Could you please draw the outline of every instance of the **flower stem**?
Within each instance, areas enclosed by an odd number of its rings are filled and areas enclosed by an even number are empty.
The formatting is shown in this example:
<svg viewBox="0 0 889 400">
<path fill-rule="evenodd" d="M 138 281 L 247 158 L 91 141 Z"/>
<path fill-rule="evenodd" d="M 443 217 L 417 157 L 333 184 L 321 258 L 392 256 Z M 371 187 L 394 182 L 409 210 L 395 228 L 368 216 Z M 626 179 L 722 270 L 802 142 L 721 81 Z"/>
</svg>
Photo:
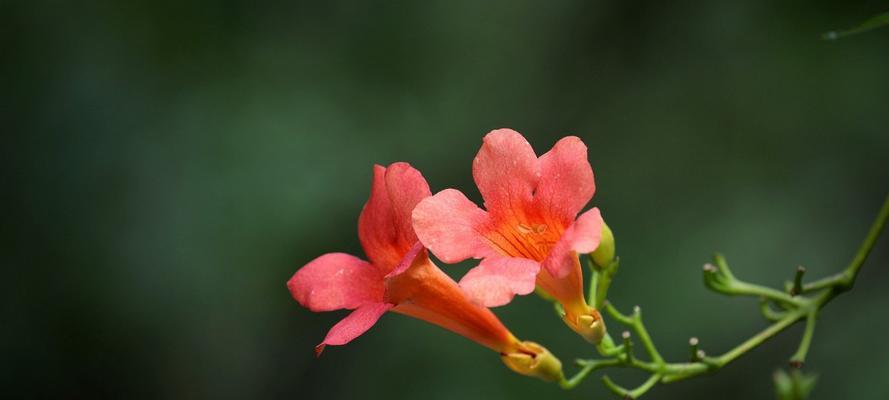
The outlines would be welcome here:
<svg viewBox="0 0 889 400">
<path fill-rule="evenodd" d="M 620 259 L 616 258 L 605 268 L 597 270 L 591 258 L 588 261 L 590 268 L 597 272 L 592 275 L 594 280 L 590 285 L 590 301 L 592 301 L 592 305 L 596 310 L 601 309 L 604 303 L 614 275 L 615 275 L 619 267 Z M 594 294 L 592 293 L 595 288 Z"/>
<path fill-rule="evenodd" d="M 641 310 L 636 306 L 632 315 L 621 314 L 615 306 L 605 300 L 611 280 L 617 268 L 617 259 L 607 268 L 594 271 L 591 278 L 590 298 L 594 306 L 605 311 L 618 322 L 632 328 L 651 359 L 650 363 L 630 356 L 629 336 L 625 336 L 625 344 L 616 346 L 608 333 L 596 349 L 605 359 L 576 361 L 583 367 L 575 376 L 559 383 L 564 388 L 569 389 L 574 387 L 596 369 L 611 367 L 624 367 L 638 369 L 651 373 L 651 377 L 635 389 L 629 390 L 618 385 L 607 376 L 603 376 L 603 383 L 615 393 L 626 398 L 635 399 L 644 394 L 659 382 L 669 383 L 693 377 L 719 369 L 759 346 L 795 323 L 805 319 L 806 326 L 798 348 L 790 359 L 791 366 L 799 366 L 804 362 L 810 348 L 818 314 L 822 308 L 838 295 L 852 288 L 859 271 L 889 219 L 889 196 L 887 196 L 866 237 L 850 263 L 840 273 L 806 284 L 802 283 L 802 271 L 798 270 L 793 287 L 795 296 L 778 290 L 737 280 L 731 273 L 724 259 L 718 255 L 714 258 L 718 267 L 710 266 L 705 269 L 705 274 L 710 273 L 708 287 L 724 294 L 757 296 L 761 298 L 760 309 L 764 317 L 774 323 L 718 357 L 707 357 L 700 351 L 696 351 L 692 362 L 669 363 L 665 361 L 656 348 L 642 320 Z M 775 302 L 785 310 L 779 311 L 770 309 L 769 302 Z M 818 292 L 815 296 L 804 297 L 803 294 Z M 697 350 L 696 339 L 692 350 Z"/>
<path fill-rule="evenodd" d="M 661 374 L 652 374 L 646 381 L 636 388 L 632 390 L 626 389 L 617 384 L 606 375 L 602 378 L 604 385 L 616 394 L 626 399 L 637 399 L 653 387 L 661 378 Z"/>
<path fill-rule="evenodd" d="M 778 311 L 773 309 L 770 305 L 769 299 L 765 298 L 760 298 L 760 311 L 764 318 L 769 321 L 774 322 L 779 320 L 783 318 L 786 314 L 786 312 Z"/>
<path fill-rule="evenodd" d="M 581 382 L 592 372 L 598 369 L 617 366 L 621 364 L 621 361 L 617 359 L 607 359 L 603 360 L 577 360 L 576 362 L 581 366 L 581 370 L 569 379 L 564 379 L 559 382 L 560 386 L 565 389 L 571 389 Z"/>
<path fill-rule="evenodd" d="M 870 229 L 867 236 L 853 259 L 850 263 L 842 272 L 832 276 L 803 285 L 803 292 L 806 293 L 830 287 L 837 288 L 843 291 L 850 289 L 853 285 L 859 271 L 889 219 L 889 196 L 888 194 L 877 217 Z"/>
<path fill-rule="evenodd" d="M 790 365 L 795 368 L 800 368 L 805 361 L 809 349 L 814 332 L 817 316 L 817 311 L 813 310 L 806 315 L 806 326 L 800 344 L 796 353 L 790 358 Z"/>
<path fill-rule="evenodd" d="M 610 315 L 621 323 L 633 328 L 653 362 L 660 364 L 664 361 L 662 357 L 657 350 L 649 334 L 642 321 L 641 310 L 638 306 L 634 307 L 634 311 L 631 316 L 627 316 L 620 313 L 610 302 L 605 302 L 605 309 Z"/>
</svg>

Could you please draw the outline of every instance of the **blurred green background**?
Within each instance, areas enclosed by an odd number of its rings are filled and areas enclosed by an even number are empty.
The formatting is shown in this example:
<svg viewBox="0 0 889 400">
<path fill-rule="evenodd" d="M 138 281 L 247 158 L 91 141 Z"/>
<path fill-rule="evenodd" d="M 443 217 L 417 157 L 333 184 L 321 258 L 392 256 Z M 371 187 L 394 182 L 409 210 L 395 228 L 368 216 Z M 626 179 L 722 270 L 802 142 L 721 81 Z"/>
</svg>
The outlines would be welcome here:
<svg viewBox="0 0 889 400">
<path fill-rule="evenodd" d="M 852 257 L 889 188 L 889 29 L 832 42 L 818 40 L 821 32 L 848 27 L 888 8 L 880 1 L 621 2 L 617 1 L 517 2 L 294 2 L 124 1 L 118 2 L 2 1 L 0 7 L 3 194 L 2 389 L 7 396 L 79 398 L 525 399 L 546 398 L 587 399 L 610 396 L 595 377 L 571 392 L 508 372 L 493 353 L 460 337 L 415 320 L 389 313 L 366 335 L 315 360 L 311 349 L 344 313 L 312 314 L 292 300 L 284 283 L 302 265 L 326 251 L 360 253 L 355 222 L 369 191 L 372 164 L 406 160 L 424 172 L 434 191 L 454 186 L 479 199 L 470 174 L 471 161 L 488 130 L 509 126 L 525 134 L 540 154 L 563 135 L 576 134 L 587 142 L 599 189 L 594 200 L 615 232 L 623 266 L 611 297 L 623 310 L 640 304 L 659 349 L 673 360 L 687 357 L 686 339 L 696 335 L 710 354 L 720 353 L 765 326 L 752 299 L 728 299 L 708 292 L 701 283 L 700 267 L 716 249 L 724 253 L 740 278 L 779 286 L 802 263 L 816 277 L 839 270 Z M 889 238 L 882 237 L 853 291 L 838 298 L 822 315 L 806 370 L 822 374 L 813 398 L 889 398 L 888 320 Z M 801 326 L 795 328 L 712 376 L 655 388 L 650 399 L 771 398 L 771 374 L 794 351 Z M 518 336 L 544 343 L 566 362 L 594 351 L 563 326 L 545 303 L 530 295 L 496 312 Z M 627 386 L 644 378 L 630 371 L 609 372 Z M 447 267 L 458 277 L 469 265 Z"/>
</svg>

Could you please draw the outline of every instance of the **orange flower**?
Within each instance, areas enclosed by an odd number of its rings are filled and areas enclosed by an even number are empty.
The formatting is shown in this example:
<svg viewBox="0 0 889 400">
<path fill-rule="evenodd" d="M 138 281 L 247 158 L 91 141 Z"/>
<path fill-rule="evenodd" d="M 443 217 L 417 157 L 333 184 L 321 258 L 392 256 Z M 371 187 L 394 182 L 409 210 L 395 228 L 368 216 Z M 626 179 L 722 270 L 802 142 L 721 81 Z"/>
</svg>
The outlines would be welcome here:
<svg viewBox="0 0 889 400">
<path fill-rule="evenodd" d="M 419 172 L 406 163 L 395 163 L 387 168 L 375 166 L 371 195 L 359 218 L 359 238 L 370 262 L 342 253 L 331 253 L 320 256 L 299 270 L 288 282 L 288 288 L 299 303 L 313 311 L 326 311 L 338 309 L 354 309 L 352 313 L 335 325 L 316 349 L 318 355 L 328 345 L 343 345 L 364 333 L 388 310 L 420 319 L 452 331 L 499 353 L 504 363 L 514 371 L 548 380 L 562 379 L 561 363 L 544 348 L 532 342 L 522 342 L 509 332 L 491 311 L 470 301 L 456 283 L 433 264 L 412 229 L 410 215 L 416 204 L 431 195 L 428 185 Z"/>
<path fill-rule="evenodd" d="M 499 129 L 487 134 L 473 164 L 473 174 L 487 210 L 480 209 L 457 190 L 447 189 L 421 201 L 413 212 L 413 225 L 422 243 L 442 261 L 452 264 L 470 258 L 482 259 L 481 263 L 462 278 L 459 284 L 473 300 L 490 308 L 509 303 L 515 295 L 523 295 L 532 292 L 536 286 L 559 301 L 564 307 L 566 324 L 591 342 L 598 343 L 604 334 L 604 324 L 598 311 L 590 307 L 584 299 L 582 270 L 577 253 L 591 253 L 598 247 L 604 224 L 597 207 L 577 216 L 594 194 L 595 185 L 585 146 L 577 137 L 562 138 L 550 151 L 538 158 L 528 142 L 517 132 L 507 129 Z"/>
</svg>

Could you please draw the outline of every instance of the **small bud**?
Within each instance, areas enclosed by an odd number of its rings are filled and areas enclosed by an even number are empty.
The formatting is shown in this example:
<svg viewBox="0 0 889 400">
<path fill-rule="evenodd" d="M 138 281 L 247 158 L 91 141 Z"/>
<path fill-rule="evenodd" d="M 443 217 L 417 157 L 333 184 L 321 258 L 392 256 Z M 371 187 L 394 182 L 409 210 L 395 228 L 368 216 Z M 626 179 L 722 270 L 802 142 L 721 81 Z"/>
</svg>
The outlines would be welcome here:
<svg viewBox="0 0 889 400">
<path fill-rule="evenodd" d="M 693 337 L 689 339 L 690 353 L 690 359 L 692 362 L 699 361 L 701 357 L 699 357 L 698 352 L 703 350 L 699 350 L 698 346 L 699 344 L 699 340 L 697 337 Z"/>
<path fill-rule="evenodd" d="M 603 221 L 600 241 L 598 247 L 591 255 L 594 265 L 600 270 L 608 267 L 614 259 L 615 255 L 615 245 L 613 233 L 609 227 Z"/>
<path fill-rule="evenodd" d="M 736 280 L 722 257 L 717 255 L 715 258 L 716 265 L 708 263 L 703 266 L 703 276 L 705 285 L 712 290 L 724 294 L 734 294 L 736 290 L 735 288 Z"/>
<path fill-rule="evenodd" d="M 520 343 L 515 351 L 508 353 L 501 354 L 501 358 L 505 365 L 515 372 L 523 375 L 535 377 L 547 381 L 555 382 L 564 379 L 561 361 L 542 346 L 534 342 L 526 341 Z"/>
<path fill-rule="evenodd" d="M 632 334 L 628 331 L 623 331 L 621 337 L 622 335 L 625 357 L 626 357 L 625 362 L 629 363 L 632 361 L 633 355 L 632 342 L 630 339 Z"/>
<path fill-rule="evenodd" d="M 790 293 L 793 296 L 801 295 L 803 286 L 802 281 L 803 277 L 806 271 L 806 268 L 802 266 L 798 266 L 796 270 L 794 281 Z"/>
<path fill-rule="evenodd" d="M 581 336 L 587 341 L 593 344 L 598 345 L 606 334 L 606 327 L 601 315 L 597 310 L 590 308 L 586 314 L 578 316 L 573 316 L 567 314 L 563 316 L 564 323 Z"/>
</svg>

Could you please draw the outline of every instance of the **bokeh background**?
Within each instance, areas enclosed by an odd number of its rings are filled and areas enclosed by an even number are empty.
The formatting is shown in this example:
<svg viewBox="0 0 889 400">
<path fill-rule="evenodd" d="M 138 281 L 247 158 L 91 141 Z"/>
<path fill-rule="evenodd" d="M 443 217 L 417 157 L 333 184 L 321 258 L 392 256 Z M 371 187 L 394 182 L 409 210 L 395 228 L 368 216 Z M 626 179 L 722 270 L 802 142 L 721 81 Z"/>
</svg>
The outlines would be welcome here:
<svg viewBox="0 0 889 400">
<path fill-rule="evenodd" d="M 435 191 L 454 186 L 479 199 L 469 169 L 484 133 L 502 126 L 523 132 L 541 154 L 563 135 L 576 134 L 587 142 L 599 189 L 591 205 L 599 206 L 615 232 L 623 265 L 611 297 L 623 309 L 640 304 L 661 351 L 674 360 L 687 357 L 687 338 L 698 335 L 708 353 L 719 353 L 764 327 L 753 299 L 728 299 L 708 292 L 701 283 L 700 268 L 714 250 L 723 252 L 741 278 L 780 286 L 801 263 L 816 277 L 840 270 L 852 256 L 889 188 L 889 29 L 831 42 L 818 40 L 823 31 L 848 27 L 888 8 L 883 1 L 622 2 L 618 1 L 368 2 L 124 1 L 120 2 L 2 1 L 0 7 L 3 195 L 2 388 L 5 397 L 122 398 L 464 399 L 604 398 L 610 396 L 595 377 L 571 392 L 508 372 L 495 355 L 460 337 L 403 316 L 388 314 L 366 335 L 315 360 L 311 349 L 344 313 L 312 314 L 292 301 L 284 282 L 303 264 L 326 251 L 360 253 L 355 220 L 368 194 L 372 164 L 406 160 L 423 171 Z M 806 370 L 821 374 L 813 399 L 889 398 L 888 318 L 889 237 L 882 237 L 853 291 L 837 299 L 822 314 Z M 771 374 L 795 351 L 800 325 L 716 374 L 654 389 L 649 398 L 771 398 Z M 569 365 L 572 357 L 591 356 L 594 350 L 562 326 L 545 303 L 530 295 L 496 312 L 518 336 L 543 342 Z M 627 386 L 644 379 L 630 370 L 609 373 Z M 457 277 L 470 265 L 447 267 Z"/>
</svg>

